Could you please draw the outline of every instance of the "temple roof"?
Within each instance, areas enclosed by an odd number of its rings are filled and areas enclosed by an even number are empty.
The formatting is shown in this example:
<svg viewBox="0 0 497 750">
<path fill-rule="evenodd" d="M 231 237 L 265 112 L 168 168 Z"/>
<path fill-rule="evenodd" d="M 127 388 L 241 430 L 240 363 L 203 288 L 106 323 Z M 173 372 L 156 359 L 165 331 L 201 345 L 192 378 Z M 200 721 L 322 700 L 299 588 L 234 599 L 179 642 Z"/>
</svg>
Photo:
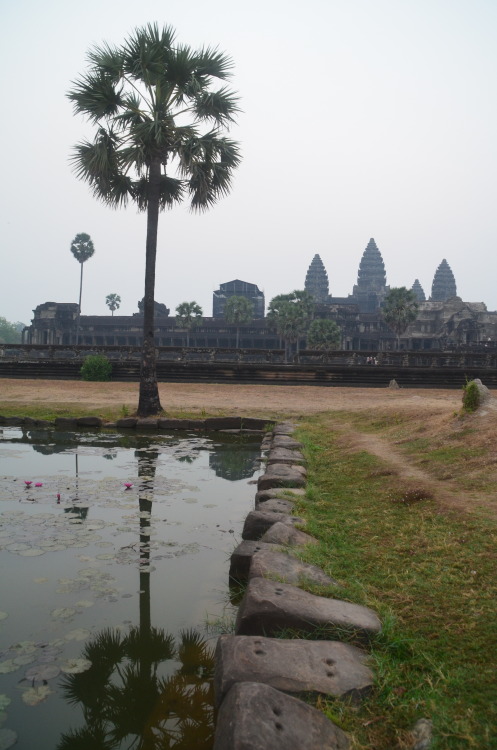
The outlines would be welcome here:
<svg viewBox="0 0 497 750">
<path fill-rule="evenodd" d="M 415 294 L 418 302 L 422 302 L 426 301 L 426 297 L 423 289 L 418 279 L 415 279 L 415 280 L 411 288 L 412 290 Z"/>
<path fill-rule="evenodd" d="M 310 293 L 316 302 L 323 303 L 327 301 L 329 294 L 329 286 L 327 273 L 319 254 L 315 254 L 307 272 L 305 282 L 305 290 Z"/>
<path fill-rule="evenodd" d="M 371 291 L 375 292 L 384 291 L 386 284 L 386 276 L 384 264 L 381 254 L 373 238 L 371 238 L 362 256 L 359 267 L 356 287 L 354 289 L 354 295 L 358 292 L 367 292 Z"/>
<path fill-rule="evenodd" d="M 444 258 L 436 270 L 433 281 L 430 300 L 435 301 L 444 301 L 452 297 L 457 296 L 457 291 L 455 279 L 452 271 L 449 265 Z"/>
</svg>

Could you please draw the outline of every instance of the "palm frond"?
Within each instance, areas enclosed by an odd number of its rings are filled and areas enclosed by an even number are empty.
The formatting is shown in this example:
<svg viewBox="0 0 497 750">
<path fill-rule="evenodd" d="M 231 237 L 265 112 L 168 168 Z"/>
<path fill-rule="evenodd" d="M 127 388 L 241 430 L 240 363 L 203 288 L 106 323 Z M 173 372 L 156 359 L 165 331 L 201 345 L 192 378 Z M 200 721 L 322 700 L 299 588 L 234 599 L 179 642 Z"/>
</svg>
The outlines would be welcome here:
<svg viewBox="0 0 497 750">
<path fill-rule="evenodd" d="M 91 72 L 72 83 L 73 87 L 66 96 L 73 102 L 75 113 L 86 115 L 91 122 L 97 123 L 104 118 L 109 118 L 117 114 L 122 104 L 122 87 L 115 84 L 111 76 L 95 72 Z"/>
<path fill-rule="evenodd" d="M 231 122 L 235 121 L 234 115 L 240 110 L 237 104 L 240 99 L 236 96 L 227 87 L 223 87 L 216 92 L 202 92 L 196 97 L 196 101 L 193 109 L 197 118 L 202 121 L 208 120 L 213 121 L 220 125 L 226 125 Z"/>
<path fill-rule="evenodd" d="M 95 46 L 91 48 L 87 55 L 88 60 L 94 70 L 110 78 L 115 84 L 119 81 L 123 74 L 122 57 L 121 51 L 116 47 L 111 47 L 108 43 L 104 43 L 101 47 Z"/>
<path fill-rule="evenodd" d="M 181 203 L 184 198 L 185 190 L 185 184 L 183 180 L 173 178 L 163 174 L 160 180 L 160 195 L 159 206 L 160 210 L 170 209 L 177 203 Z M 145 211 L 148 206 L 148 180 L 145 175 L 134 183 L 134 199 L 140 211 Z"/>
<path fill-rule="evenodd" d="M 234 66 L 232 58 L 221 52 L 218 48 L 207 47 L 198 52 L 196 58 L 196 65 L 197 75 L 202 76 L 214 77 L 220 79 L 225 79 L 231 76 L 231 72 Z"/>
<path fill-rule="evenodd" d="M 123 47 L 123 66 L 125 73 L 135 80 L 141 81 L 147 86 L 154 86 L 163 77 L 164 71 L 168 66 L 171 53 L 171 48 L 174 38 L 174 32 L 172 27 L 164 27 L 160 30 L 157 24 L 149 24 L 144 27 L 136 28 Z"/>
</svg>

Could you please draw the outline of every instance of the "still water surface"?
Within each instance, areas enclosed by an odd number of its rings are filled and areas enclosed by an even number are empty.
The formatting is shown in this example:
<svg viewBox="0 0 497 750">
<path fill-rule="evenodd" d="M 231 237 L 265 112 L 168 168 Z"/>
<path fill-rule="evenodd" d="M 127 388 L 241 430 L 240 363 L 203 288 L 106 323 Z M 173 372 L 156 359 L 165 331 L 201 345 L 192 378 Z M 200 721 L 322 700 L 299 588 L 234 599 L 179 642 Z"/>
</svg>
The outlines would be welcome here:
<svg viewBox="0 0 497 750">
<path fill-rule="evenodd" d="M 228 557 L 240 538 L 244 518 L 252 506 L 255 489 L 252 483 L 259 472 L 260 438 L 221 434 L 128 435 L 105 433 L 67 433 L 4 427 L 0 437 L 0 750 L 14 745 L 19 750 L 95 750 L 117 748 L 207 750 L 212 745 L 212 652 L 217 631 L 235 615 L 227 594 Z"/>
</svg>

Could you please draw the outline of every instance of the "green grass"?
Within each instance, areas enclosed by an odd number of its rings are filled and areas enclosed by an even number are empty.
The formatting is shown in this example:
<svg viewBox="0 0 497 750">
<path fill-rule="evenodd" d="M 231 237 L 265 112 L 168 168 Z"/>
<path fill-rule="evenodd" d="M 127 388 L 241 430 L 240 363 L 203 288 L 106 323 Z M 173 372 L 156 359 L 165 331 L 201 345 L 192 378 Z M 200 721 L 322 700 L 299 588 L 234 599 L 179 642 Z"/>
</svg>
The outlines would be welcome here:
<svg viewBox="0 0 497 750">
<path fill-rule="evenodd" d="M 409 748 L 409 730 L 420 717 L 430 718 L 435 726 L 432 750 L 497 747 L 496 663 L 497 659 L 497 586 L 495 577 L 497 524 L 491 520 L 440 512 L 434 500 L 409 495 L 416 488 L 399 485 L 399 478 L 383 472 L 381 462 L 366 452 L 344 453 L 333 430 L 333 418 L 328 415 L 310 419 L 299 429 L 298 438 L 305 443 L 311 481 L 306 500 L 297 504 L 298 514 L 308 519 L 307 531 L 317 537 L 321 544 L 306 549 L 302 556 L 344 584 L 339 597 L 372 607 L 383 620 L 383 632 L 371 643 L 371 658 L 377 681 L 372 696 L 359 706 L 336 700 L 319 700 L 320 707 L 352 736 L 354 748 Z M 401 502 L 406 495 L 413 501 Z"/>
</svg>

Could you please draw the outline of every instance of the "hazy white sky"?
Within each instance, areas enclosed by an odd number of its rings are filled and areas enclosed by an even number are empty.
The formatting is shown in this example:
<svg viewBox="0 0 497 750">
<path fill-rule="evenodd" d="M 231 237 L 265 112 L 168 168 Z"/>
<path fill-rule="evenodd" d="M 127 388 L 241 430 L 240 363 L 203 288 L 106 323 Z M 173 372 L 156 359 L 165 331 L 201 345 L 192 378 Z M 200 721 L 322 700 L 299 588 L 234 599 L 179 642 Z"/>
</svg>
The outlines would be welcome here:
<svg viewBox="0 0 497 750">
<path fill-rule="evenodd" d="M 347 296 L 355 283 L 360 259 L 370 237 L 374 237 L 382 254 L 390 286 L 410 286 L 418 277 L 428 297 L 436 268 L 445 257 L 455 275 L 459 295 L 466 301 L 484 301 L 490 310 L 497 310 L 497 212 L 496 208 L 497 124 L 497 0 L 252 0 L 188 0 L 85 0 L 84 4 L 57 0 L 0 0 L 0 36 L 2 113 L 0 135 L 3 148 L 0 211 L 2 251 L 0 257 L 1 291 L 0 316 L 29 323 L 35 306 L 46 301 L 78 302 L 79 266 L 68 248 L 78 232 L 90 233 L 97 252 L 85 265 L 82 314 L 106 314 L 105 296 L 113 291 L 122 297 L 121 315 L 134 313 L 143 294 L 145 217 L 132 206 L 116 212 L 97 202 L 71 172 L 68 161 L 73 145 L 92 132 L 82 119 L 74 116 L 65 92 L 86 66 L 86 52 L 93 43 L 120 43 L 133 28 L 152 22 L 174 26 L 178 41 L 194 46 L 216 45 L 232 56 L 235 66 L 231 86 L 240 93 L 243 112 L 229 136 L 241 142 L 243 158 L 230 195 L 204 215 L 191 214 L 184 206 L 160 215 L 156 299 L 174 310 L 181 301 L 197 300 L 206 315 L 212 315 L 212 291 L 235 277 L 259 285 L 268 301 L 276 294 L 303 287 L 306 271 L 315 253 L 320 254 L 328 273 L 332 295 Z"/>
</svg>

